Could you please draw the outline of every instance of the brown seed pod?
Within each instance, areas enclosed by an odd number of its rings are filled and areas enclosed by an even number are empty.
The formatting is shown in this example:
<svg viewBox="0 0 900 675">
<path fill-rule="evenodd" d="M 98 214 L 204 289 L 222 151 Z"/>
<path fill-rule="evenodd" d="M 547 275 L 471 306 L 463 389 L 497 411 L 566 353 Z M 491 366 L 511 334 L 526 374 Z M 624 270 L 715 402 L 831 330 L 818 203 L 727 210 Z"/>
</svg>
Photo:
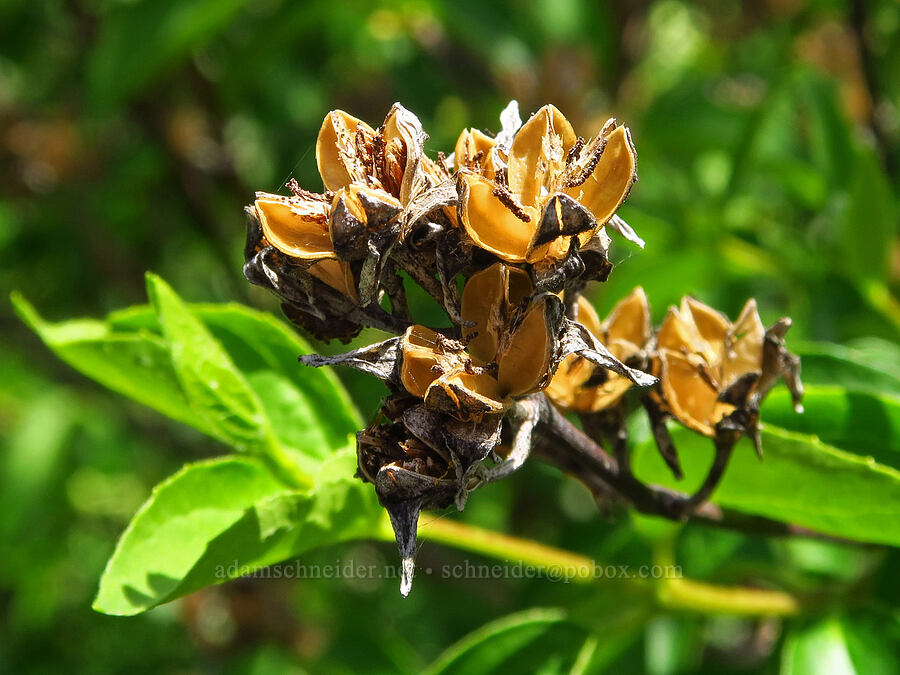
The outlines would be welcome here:
<svg viewBox="0 0 900 675">
<path fill-rule="evenodd" d="M 482 168 L 484 149 L 478 149 L 474 160 L 471 153 L 479 145 L 488 145 L 485 139 L 466 131 L 456 143 L 461 157 L 457 181 L 459 195 L 458 220 L 473 243 L 509 263 L 532 263 L 547 266 L 547 261 L 558 261 L 577 252 L 577 248 L 587 245 L 623 202 L 636 178 L 636 156 L 628 129 L 608 122 L 597 137 L 584 148 L 565 117 L 554 106 L 544 106 L 515 133 L 510 147 L 506 171 L 496 167 L 493 176 Z M 626 225 L 620 229 L 640 241 Z"/>
<path fill-rule="evenodd" d="M 693 298 L 683 298 L 680 308 L 671 308 L 658 333 L 657 360 L 661 380 L 660 387 L 666 409 L 684 425 L 706 436 L 715 437 L 716 425 L 737 408 L 747 407 L 754 391 L 756 382 L 762 374 L 766 333 L 759 317 L 755 301 L 749 299 L 734 325 L 725 316 Z M 741 382 L 739 393 L 731 388 Z"/>
</svg>

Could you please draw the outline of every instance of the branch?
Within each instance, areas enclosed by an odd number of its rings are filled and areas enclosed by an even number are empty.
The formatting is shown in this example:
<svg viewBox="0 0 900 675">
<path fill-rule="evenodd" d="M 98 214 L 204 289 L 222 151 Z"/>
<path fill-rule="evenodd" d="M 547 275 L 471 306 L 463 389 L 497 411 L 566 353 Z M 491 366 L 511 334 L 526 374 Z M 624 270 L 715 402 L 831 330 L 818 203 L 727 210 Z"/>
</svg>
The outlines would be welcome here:
<svg viewBox="0 0 900 675">
<path fill-rule="evenodd" d="M 699 496 L 691 496 L 668 488 L 643 484 L 585 433 L 576 427 L 541 392 L 525 399 L 538 410 L 539 420 L 534 433 L 543 441 L 535 454 L 582 482 L 595 496 L 611 489 L 640 512 L 679 521 L 691 521 L 752 534 L 771 536 L 803 536 L 847 543 L 846 539 L 831 536 L 797 525 L 758 516 L 751 516 L 730 510 L 708 502 L 700 503 L 710 495 L 721 476 L 724 465 L 712 468 Z M 717 458 L 721 460 L 729 453 L 717 452 Z"/>
</svg>

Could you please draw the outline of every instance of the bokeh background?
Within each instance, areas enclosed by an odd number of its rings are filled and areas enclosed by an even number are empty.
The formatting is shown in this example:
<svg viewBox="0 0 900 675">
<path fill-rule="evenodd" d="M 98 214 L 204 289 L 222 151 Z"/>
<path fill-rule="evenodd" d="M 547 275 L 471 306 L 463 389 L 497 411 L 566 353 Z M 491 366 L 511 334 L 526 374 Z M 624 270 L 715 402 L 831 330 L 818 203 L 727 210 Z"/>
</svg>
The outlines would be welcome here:
<svg viewBox="0 0 900 675">
<path fill-rule="evenodd" d="M 621 214 L 647 241 L 646 251 L 617 242 L 612 277 L 594 296 L 601 315 L 635 285 L 646 287 L 657 319 L 686 292 L 735 315 L 747 296 L 757 297 L 766 324 L 787 313 L 795 319 L 791 341 L 828 340 L 877 353 L 900 337 L 900 266 L 896 198 L 900 175 L 900 5 L 894 0 L 617 1 L 557 0 L 256 1 L 228 0 L 5 0 L 0 6 L 0 289 L 19 289 L 51 319 L 97 314 L 144 301 L 143 273 L 155 270 L 191 301 L 239 301 L 278 312 L 275 301 L 242 279 L 243 208 L 257 190 L 278 191 L 289 176 L 317 191 L 314 142 L 323 115 L 337 106 L 377 125 L 395 100 L 418 113 L 431 137 L 428 149 L 449 151 L 463 126 L 497 130 L 499 111 L 514 97 L 526 115 L 548 101 L 561 108 L 581 135 L 590 136 L 611 115 L 632 127 L 640 179 Z M 222 452 L 212 441 L 104 390 L 58 362 L 18 320 L 5 297 L 0 302 L 0 672 L 416 672 L 470 630 L 514 610 L 567 603 L 584 591 L 541 581 L 419 579 L 411 597 L 401 602 L 394 580 L 242 581 L 200 592 L 137 618 L 116 619 L 89 610 L 97 580 L 121 530 L 153 486 L 184 462 Z M 898 553 L 775 541 L 688 527 L 679 539 L 677 555 L 687 574 L 729 583 L 780 573 L 800 584 L 840 584 L 865 572 L 864 594 L 882 609 L 858 614 L 853 629 L 880 672 L 896 672 Z M 654 524 L 625 517 L 605 519 L 579 486 L 537 464 L 471 500 L 465 519 L 621 564 L 651 561 Z M 778 672 L 781 623 L 662 615 L 624 631 L 606 661 L 612 672 Z M 562 626 L 536 638 L 508 671 L 567 672 L 585 636 Z M 358 544 L 312 553 L 306 562 L 345 560 L 392 564 L 396 554 L 389 544 Z M 348 378 L 351 393 L 367 415 L 375 410 L 380 384 Z M 435 569 L 468 556 L 428 543 L 418 561 Z"/>
</svg>

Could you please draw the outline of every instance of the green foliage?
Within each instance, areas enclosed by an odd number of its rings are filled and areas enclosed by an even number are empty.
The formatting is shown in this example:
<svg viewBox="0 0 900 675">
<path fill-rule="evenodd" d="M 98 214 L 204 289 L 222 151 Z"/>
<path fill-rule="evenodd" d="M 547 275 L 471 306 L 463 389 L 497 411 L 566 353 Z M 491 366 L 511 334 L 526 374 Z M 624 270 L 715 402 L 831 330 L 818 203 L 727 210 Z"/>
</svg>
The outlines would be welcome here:
<svg viewBox="0 0 900 675">
<path fill-rule="evenodd" d="M 225 457 L 189 465 L 156 487 L 125 531 L 103 575 L 94 608 L 108 614 L 133 615 L 203 587 L 240 577 L 314 548 L 368 535 L 380 524 L 381 512 L 371 491 L 352 478 L 356 450 L 347 447 L 322 464 L 309 491 L 294 491 L 278 480 L 264 464 L 250 457 Z"/>
<path fill-rule="evenodd" d="M 742 512 L 792 522 L 836 536 L 855 540 L 900 545 L 900 471 L 824 444 L 814 437 L 782 431 L 768 424 L 762 434 L 764 458 L 760 463 L 748 441 L 737 446 L 726 476 L 716 492 L 713 501 Z M 674 481 L 651 443 L 640 447 L 635 462 L 635 474 L 644 480 L 672 485 L 691 492 L 699 486 L 712 459 L 713 449 L 710 441 L 679 428 L 672 433 L 680 453 L 685 476 L 683 483 Z"/>
</svg>

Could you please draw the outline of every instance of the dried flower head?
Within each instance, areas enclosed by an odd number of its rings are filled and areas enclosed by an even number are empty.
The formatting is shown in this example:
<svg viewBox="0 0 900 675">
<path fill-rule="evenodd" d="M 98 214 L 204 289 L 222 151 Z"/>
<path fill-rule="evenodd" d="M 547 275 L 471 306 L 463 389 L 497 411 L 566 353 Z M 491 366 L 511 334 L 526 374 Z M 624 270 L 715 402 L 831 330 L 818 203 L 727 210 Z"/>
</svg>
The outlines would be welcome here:
<svg viewBox="0 0 900 675">
<path fill-rule="evenodd" d="M 458 166 L 459 221 L 473 242 L 509 263 L 534 263 L 565 258 L 571 248 L 586 245 L 602 226 L 610 220 L 626 197 L 636 177 L 636 155 L 628 129 L 609 121 L 592 141 L 586 144 L 578 138 L 565 116 L 551 104 L 534 114 L 515 134 L 508 152 L 479 132 L 465 131 L 457 143 L 456 161 Z"/>
<path fill-rule="evenodd" d="M 762 324 L 755 300 L 748 299 L 736 321 L 732 324 L 725 315 L 690 297 L 682 299 L 680 308 L 671 308 L 658 332 L 656 357 L 660 376 L 660 391 L 664 409 L 687 427 L 709 437 L 715 437 L 724 422 L 730 421 L 729 428 L 737 424 L 743 432 L 755 435 L 758 410 L 761 399 L 781 375 L 787 374 L 789 386 L 798 402 L 803 390 L 799 383 L 799 361 L 784 348 L 782 337 L 791 323 L 783 319 L 767 331 Z"/>
<path fill-rule="evenodd" d="M 463 340 L 452 340 L 433 330 L 420 326 L 411 326 L 401 340 L 402 357 L 401 380 L 408 393 L 424 399 L 426 406 L 452 415 L 461 420 L 480 419 L 483 415 L 501 413 L 509 407 L 513 399 L 542 389 L 548 381 L 562 319 L 561 306 L 557 298 L 545 295 L 534 298 L 532 282 L 524 272 L 499 262 L 472 276 L 467 282 L 462 297 Z"/>
<path fill-rule="evenodd" d="M 736 433 L 755 435 L 759 401 L 782 374 L 799 401 L 798 360 L 783 347 L 788 319 L 764 332 L 752 300 L 733 326 L 720 314 L 689 298 L 667 316 L 654 344 L 647 298 L 639 287 L 619 303 L 603 323 L 581 294 L 588 281 L 604 281 L 610 272 L 608 227 L 643 247 L 643 241 L 615 214 L 634 183 L 636 154 L 628 129 L 609 120 L 592 140 L 584 142 L 557 108 L 545 105 L 523 125 L 514 101 L 501 114 L 501 131 L 495 136 L 468 128 L 461 133 L 451 157 L 428 158 L 423 148 L 427 136 L 415 115 L 396 103 L 377 129 L 340 110 L 327 114 L 316 141 L 316 158 L 324 189 L 316 194 L 289 180 L 290 196 L 259 193 L 248 211 L 245 277 L 277 294 L 287 317 L 318 338 L 348 341 L 364 327 L 380 328 L 394 337 L 336 356 L 304 355 L 299 359 L 310 366 L 345 365 L 382 379 L 390 390 L 378 418 L 357 435 L 358 476 L 371 483 L 392 521 L 403 562 L 402 593 L 410 591 L 418 516 L 422 508 L 464 507 L 469 493 L 518 469 L 528 458 L 539 427 L 549 416 L 566 421 L 539 391 L 564 410 L 576 412 L 597 442 L 615 442 L 621 471 L 627 471 L 625 414 L 636 398 L 646 409 L 662 455 L 678 475 L 678 459 L 664 422 L 670 414 L 694 430 L 732 444 Z M 447 322 L 435 327 L 420 324 L 410 315 L 405 283 L 414 282 L 445 309 Z M 691 508 L 708 495 L 713 481 L 684 504 Z M 633 385 L 654 389 L 637 398 L 624 395 Z M 505 452 L 496 451 L 503 435 Z"/>
</svg>

